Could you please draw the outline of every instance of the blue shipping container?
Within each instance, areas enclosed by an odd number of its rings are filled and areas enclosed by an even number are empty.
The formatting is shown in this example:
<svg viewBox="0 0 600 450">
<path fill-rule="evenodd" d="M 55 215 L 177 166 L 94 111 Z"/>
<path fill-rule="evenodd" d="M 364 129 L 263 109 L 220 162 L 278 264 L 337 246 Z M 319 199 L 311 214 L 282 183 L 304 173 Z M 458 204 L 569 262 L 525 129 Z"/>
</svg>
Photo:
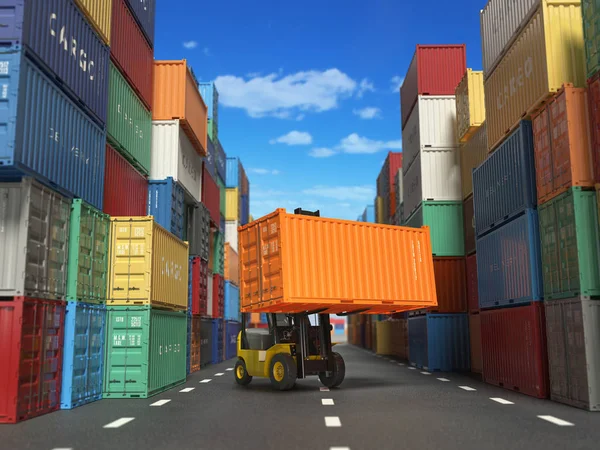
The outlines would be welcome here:
<svg viewBox="0 0 600 450">
<path fill-rule="evenodd" d="M 156 13 L 155 4 L 156 0 L 126 0 L 126 1 L 136 20 L 151 47 L 154 47 L 155 23 L 155 17 Z"/>
<path fill-rule="evenodd" d="M 216 180 L 216 170 L 215 159 L 216 151 L 215 146 L 210 137 L 208 137 L 207 140 L 208 143 L 207 148 L 207 153 L 206 157 L 202 160 L 204 161 L 204 166 L 212 178 Z"/>
<path fill-rule="evenodd" d="M 419 368 L 431 371 L 466 371 L 470 369 L 470 346 L 468 314 L 428 314 L 423 316 L 411 317 L 408 321 L 409 347 L 409 361 Z"/>
<path fill-rule="evenodd" d="M 249 220 L 249 195 L 242 194 L 241 197 L 241 219 L 240 221 L 242 226 L 248 224 Z"/>
<path fill-rule="evenodd" d="M 223 361 L 224 353 L 224 336 L 223 319 L 211 319 L 212 323 L 212 364 L 217 364 Z"/>
<path fill-rule="evenodd" d="M 240 295 L 239 288 L 228 281 L 225 281 L 224 294 L 224 316 L 225 320 L 241 321 L 240 302 Z"/>
<path fill-rule="evenodd" d="M 106 121 L 108 97 L 108 74 L 110 53 L 109 48 L 99 37 L 72 0 L 46 0 L 42 1 L 22 0 L 2 0 L 1 5 L 3 13 L 0 17 L 0 43 L 19 47 L 34 61 L 74 99 L 83 110 L 103 127 Z"/>
<path fill-rule="evenodd" d="M 157 223 L 180 239 L 183 239 L 185 204 L 185 194 L 181 185 L 170 177 L 164 180 L 153 180 L 149 181 L 148 192 L 148 215 L 153 215 Z"/>
<path fill-rule="evenodd" d="M 237 339 L 240 329 L 240 323 L 237 321 L 225 321 L 225 359 L 228 360 L 233 358 L 237 356 Z"/>
<path fill-rule="evenodd" d="M 0 54 L 0 85 L 4 88 L 0 98 L 0 152 L 0 181 L 14 181 L 25 175 L 32 175 L 45 184 L 68 196 L 81 198 L 99 210 L 103 208 L 104 178 L 106 147 L 106 133 L 92 121 L 34 64 L 19 52 Z"/>
<path fill-rule="evenodd" d="M 219 95 L 214 82 L 200 82 L 199 85 L 199 90 L 204 101 L 208 109 L 208 119 L 215 119 L 215 108 L 218 104 Z"/>
<path fill-rule="evenodd" d="M 226 175 L 226 161 L 227 159 L 226 154 L 218 138 L 215 145 L 216 153 L 215 162 L 217 174 L 225 185 Z"/>
<path fill-rule="evenodd" d="M 363 222 L 375 223 L 376 222 L 375 217 L 375 209 L 374 205 L 368 205 L 365 210 L 363 214 Z"/>
<path fill-rule="evenodd" d="M 543 300 L 543 290 L 540 242 L 538 216 L 537 210 L 528 209 L 524 214 L 486 235 L 476 240 L 479 304 L 480 308 L 492 308 L 502 306 L 524 304 L 534 301 Z"/>
<path fill-rule="evenodd" d="M 227 157 L 226 166 L 226 178 L 225 183 L 227 188 L 239 188 L 240 176 L 240 169 L 241 163 L 239 158 L 235 157 Z"/>
<path fill-rule="evenodd" d="M 521 121 L 519 127 L 477 168 L 473 172 L 474 207 L 476 235 L 480 236 L 508 221 L 521 213 L 526 209 L 534 209 L 537 204 L 536 180 L 532 125 L 530 121 Z"/>
<path fill-rule="evenodd" d="M 67 302 L 65 317 L 63 363 L 61 395 L 61 409 L 71 409 L 98 400 L 102 398 L 103 365 L 104 355 L 104 345 L 106 318 L 106 310 L 105 305 L 96 305 L 79 302 Z"/>
</svg>

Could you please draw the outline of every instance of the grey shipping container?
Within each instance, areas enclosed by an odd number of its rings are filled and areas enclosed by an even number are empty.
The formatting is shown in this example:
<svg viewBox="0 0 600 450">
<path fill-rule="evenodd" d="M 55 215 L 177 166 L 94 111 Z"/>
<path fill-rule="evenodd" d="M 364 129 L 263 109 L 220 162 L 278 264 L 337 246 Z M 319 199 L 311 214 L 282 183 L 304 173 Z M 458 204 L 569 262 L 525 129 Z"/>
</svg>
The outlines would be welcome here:
<svg viewBox="0 0 600 450">
<path fill-rule="evenodd" d="M 146 38 L 151 47 L 154 47 L 155 24 L 156 8 L 156 0 L 126 0 L 128 5 Z"/>
<path fill-rule="evenodd" d="M 218 138 L 215 146 L 216 148 L 216 153 L 215 162 L 217 174 L 225 185 L 226 177 L 226 158 L 227 160 L 226 154 Z"/>
<path fill-rule="evenodd" d="M 189 252 L 190 256 L 199 256 L 203 259 L 208 261 L 209 255 L 210 223 L 210 213 L 205 205 L 200 202 L 196 202 L 195 204 L 187 206 L 187 239 L 189 243 Z"/>
<path fill-rule="evenodd" d="M 108 89 L 108 72 L 110 53 L 108 46 L 101 40 L 83 14 L 71 0 L 46 0 L 42 1 L 2 0 L 1 5 L 3 13 L 0 17 L 0 43 L 6 43 L 18 47 L 23 46 L 24 51 L 42 67 L 74 99 L 79 101 L 79 105 L 101 125 L 106 122 Z"/>
<path fill-rule="evenodd" d="M 212 359 L 212 350 L 213 332 L 212 319 L 204 318 L 201 320 L 200 333 L 201 338 L 200 347 L 200 364 L 202 368 L 206 366 L 211 363 Z"/>
<path fill-rule="evenodd" d="M 0 135 L 0 181 L 14 181 L 24 175 L 31 175 L 43 183 L 59 190 L 65 195 L 79 197 L 100 210 L 103 205 L 106 133 L 94 123 L 31 61 L 18 52 L 0 54 L 0 83 L 3 87 L 0 120 L 0 129 L 4 130 Z"/>
<path fill-rule="evenodd" d="M 26 296 L 51 300 L 63 300 L 66 295 L 66 283 L 69 228 L 71 201 L 35 181 L 31 178 L 25 178 L 19 183 L 0 183 L 0 297 Z"/>
<path fill-rule="evenodd" d="M 551 398 L 556 401 L 580 408 L 592 411 L 600 411 L 600 301 L 581 298 L 548 301 L 545 306 L 546 316 L 547 347 L 549 364 Z"/>
<path fill-rule="evenodd" d="M 528 209 L 535 208 L 537 204 L 537 198 L 532 123 L 528 121 L 521 121 L 517 129 L 477 168 L 473 172 L 473 187 L 476 234 L 480 236 L 504 223 Z"/>
</svg>

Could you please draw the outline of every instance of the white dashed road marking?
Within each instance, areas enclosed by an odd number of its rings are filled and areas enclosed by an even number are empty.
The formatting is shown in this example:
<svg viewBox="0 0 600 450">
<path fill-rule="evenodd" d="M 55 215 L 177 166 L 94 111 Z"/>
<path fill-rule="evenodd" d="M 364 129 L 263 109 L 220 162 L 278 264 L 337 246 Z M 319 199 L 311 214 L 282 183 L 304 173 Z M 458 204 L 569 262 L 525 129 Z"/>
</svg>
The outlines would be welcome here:
<svg viewBox="0 0 600 450">
<path fill-rule="evenodd" d="M 422 370 L 421 374 L 426 375 L 431 375 L 431 373 L 423 371 Z"/>
<path fill-rule="evenodd" d="M 235 369 L 231 368 L 227 368 L 226 371 L 232 371 Z"/>
<path fill-rule="evenodd" d="M 339 417 L 335 416 L 329 416 L 325 417 L 325 423 L 327 427 L 340 427 L 342 426 Z"/>
<path fill-rule="evenodd" d="M 466 391 L 476 391 L 476 389 L 468 386 L 457 386 L 460 388 Z"/>
<path fill-rule="evenodd" d="M 330 450 L 350 450 L 350 448 L 348 447 L 330 447 Z"/>
<path fill-rule="evenodd" d="M 514 404 L 513 402 L 506 400 L 502 398 L 493 398 L 493 397 L 489 399 L 491 400 L 504 405 L 510 405 Z"/>
<path fill-rule="evenodd" d="M 219 377 L 224 375 L 224 373 L 217 373 L 214 375 Z"/>
<path fill-rule="evenodd" d="M 202 383 L 208 383 L 213 380 L 209 379 L 205 379 L 199 382 Z"/>
<path fill-rule="evenodd" d="M 329 390 L 329 388 L 325 387 L 320 387 L 320 391 L 323 392 L 328 392 Z"/>
<path fill-rule="evenodd" d="M 450 380 L 446 378 L 436 378 L 440 381 L 445 382 L 449 382 Z"/>
<path fill-rule="evenodd" d="M 168 399 L 163 399 L 165 400 L 160 400 L 151 404 L 150 406 L 162 406 L 170 402 L 172 400 Z"/>
<path fill-rule="evenodd" d="M 53 448 L 55 449 L 51 449 L 54 450 L 73 450 L 73 448 Z"/>
<path fill-rule="evenodd" d="M 574 424 L 555 417 L 554 416 L 546 415 L 538 415 L 540 416 L 536 416 L 541 419 L 552 423 L 559 426 L 574 426 Z"/>
<path fill-rule="evenodd" d="M 322 399 L 322 405 L 334 405 L 334 400 L 332 399 Z"/>
<path fill-rule="evenodd" d="M 416 368 L 411 366 L 412 367 L 408 367 L 409 370 L 416 370 Z"/>
<path fill-rule="evenodd" d="M 104 426 L 103 428 L 118 428 L 134 420 L 136 418 L 130 417 L 125 417 L 114 421 Z"/>
<path fill-rule="evenodd" d="M 403 366 L 406 364 L 402 363 L 398 363 L 399 366 Z"/>
<path fill-rule="evenodd" d="M 181 393 L 185 393 L 190 392 L 196 388 L 190 387 L 190 388 L 186 388 L 179 391 Z"/>
</svg>

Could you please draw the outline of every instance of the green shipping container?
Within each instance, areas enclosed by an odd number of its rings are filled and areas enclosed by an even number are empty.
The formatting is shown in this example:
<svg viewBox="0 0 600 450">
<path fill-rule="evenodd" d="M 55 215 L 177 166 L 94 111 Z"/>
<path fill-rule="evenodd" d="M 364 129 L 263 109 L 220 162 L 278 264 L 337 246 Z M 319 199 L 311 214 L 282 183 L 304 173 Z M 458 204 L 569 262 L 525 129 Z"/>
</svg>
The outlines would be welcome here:
<svg viewBox="0 0 600 450">
<path fill-rule="evenodd" d="M 576 186 L 552 200 L 538 207 L 540 228 L 544 294 L 546 300 L 576 297 L 579 296 L 600 296 L 600 235 L 595 191 L 586 191 Z"/>
<path fill-rule="evenodd" d="M 217 127 L 212 120 L 212 119 L 209 118 L 207 122 L 207 131 L 209 138 L 210 136 L 211 141 L 216 142 L 218 137 L 218 129 Z"/>
<path fill-rule="evenodd" d="M 464 241 L 463 216 L 463 207 L 462 202 L 442 201 L 424 201 L 421 205 L 406 221 L 406 226 L 416 228 L 426 225 L 430 227 L 430 231 L 433 255 L 438 257 L 453 256 L 465 256 Z"/>
<path fill-rule="evenodd" d="M 213 273 L 217 273 L 224 276 L 224 234 L 216 231 L 213 235 L 213 245 L 214 253 L 213 262 L 213 266 L 211 269 Z"/>
<path fill-rule="evenodd" d="M 187 317 L 186 313 L 166 311 L 148 307 L 107 307 L 107 333 L 104 371 L 103 398 L 147 398 L 165 391 L 186 381 L 187 330 Z"/>
<path fill-rule="evenodd" d="M 151 161 L 152 117 L 150 112 L 146 109 L 141 101 L 115 66 L 111 62 L 109 77 L 109 90 L 107 128 L 107 137 L 112 146 L 126 158 L 141 172 L 145 175 L 149 174 Z"/>
<path fill-rule="evenodd" d="M 222 216 L 225 216 L 226 206 L 226 193 L 225 184 L 224 184 L 219 176 L 216 177 L 220 193 L 220 212 Z"/>
<path fill-rule="evenodd" d="M 600 69 L 600 0 L 582 0 L 583 27 L 584 33 L 584 42 L 586 53 L 587 76 L 590 78 Z"/>
<path fill-rule="evenodd" d="M 110 225 L 110 217 L 89 205 L 80 199 L 76 199 L 72 201 L 70 221 L 67 274 L 67 300 L 98 304 L 106 302 L 106 294 L 108 263 L 108 252 Z"/>
</svg>

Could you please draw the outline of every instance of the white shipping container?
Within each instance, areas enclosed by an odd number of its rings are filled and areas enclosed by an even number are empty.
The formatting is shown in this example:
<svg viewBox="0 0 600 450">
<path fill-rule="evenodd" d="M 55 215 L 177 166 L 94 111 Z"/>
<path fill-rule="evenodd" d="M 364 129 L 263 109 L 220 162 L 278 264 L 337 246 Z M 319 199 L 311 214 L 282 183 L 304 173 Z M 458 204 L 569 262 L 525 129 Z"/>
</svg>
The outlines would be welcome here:
<svg viewBox="0 0 600 450">
<path fill-rule="evenodd" d="M 394 181 L 396 196 L 396 210 L 397 212 L 400 207 L 400 206 L 403 202 L 404 195 L 403 187 L 404 189 L 403 180 L 403 174 L 402 170 L 398 170 Z"/>
<path fill-rule="evenodd" d="M 238 233 L 239 221 L 235 220 L 236 221 L 227 221 L 225 227 L 225 242 L 228 243 L 239 253 L 238 248 Z"/>
<path fill-rule="evenodd" d="M 480 13 L 480 22 L 482 42 L 482 50 L 484 77 L 488 77 L 529 19 L 540 5 L 540 0 L 489 0 L 485 7 Z"/>
<path fill-rule="evenodd" d="M 421 152 L 404 177 L 404 209 L 405 217 L 409 216 L 418 208 L 422 201 L 462 201 L 460 153 L 457 148 L 436 148 L 434 149 L 425 149 Z"/>
<path fill-rule="evenodd" d="M 402 132 L 403 156 L 403 173 L 405 174 L 422 149 L 432 148 L 452 148 L 458 146 L 456 134 L 456 105 L 455 96 L 419 96 L 416 104 Z"/>
<path fill-rule="evenodd" d="M 195 201 L 201 201 L 202 179 L 202 158 L 198 154 L 180 125 L 179 120 L 171 120 L 167 121 L 152 121 L 152 147 L 150 179 L 159 180 L 171 177 L 183 186 Z"/>
<path fill-rule="evenodd" d="M 213 274 L 212 270 L 209 269 L 207 275 L 207 316 L 212 318 L 213 314 Z"/>
</svg>

